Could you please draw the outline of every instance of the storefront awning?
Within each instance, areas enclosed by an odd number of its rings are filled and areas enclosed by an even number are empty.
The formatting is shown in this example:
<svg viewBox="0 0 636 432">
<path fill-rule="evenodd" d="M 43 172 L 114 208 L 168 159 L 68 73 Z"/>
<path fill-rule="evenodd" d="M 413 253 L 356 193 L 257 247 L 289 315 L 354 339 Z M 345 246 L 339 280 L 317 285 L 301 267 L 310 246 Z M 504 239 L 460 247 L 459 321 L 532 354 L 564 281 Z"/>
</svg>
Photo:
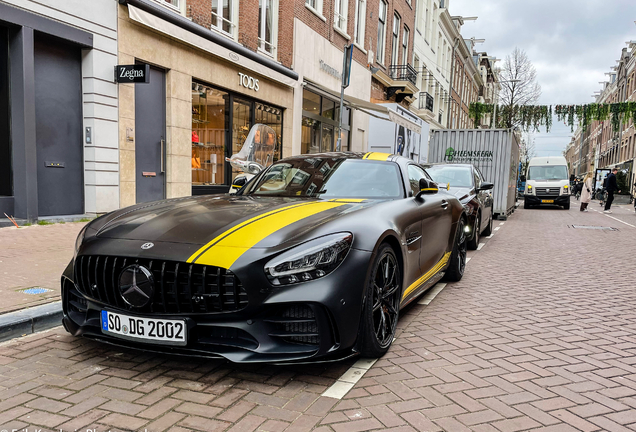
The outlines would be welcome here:
<svg viewBox="0 0 636 432">
<path fill-rule="evenodd" d="M 374 117 L 388 120 L 406 128 L 418 134 L 421 134 L 421 126 L 406 117 L 391 109 L 385 106 L 366 101 L 345 94 L 344 100 L 344 104 L 352 109 L 356 109 Z M 339 100 L 341 94 L 326 87 L 312 82 L 306 82 L 306 87 L 310 90 L 318 92 L 331 98 L 335 98 Z"/>
<path fill-rule="evenodd" d="M 291 87 L 296 87 L 298 83 L 293 77 L 296 72 L 286 75 L 271 68 L 265 65 L 263 61 L 259 62 L 246 56 L 237 54 L 236 51 L 212 41 L 185 28 L 139 8 L 128 3 L 128 10 L 130 19 L 154 30 L 192 46 L 210 53 L 222 59 L 254 72 L 264 77 Z"/>
</svg>

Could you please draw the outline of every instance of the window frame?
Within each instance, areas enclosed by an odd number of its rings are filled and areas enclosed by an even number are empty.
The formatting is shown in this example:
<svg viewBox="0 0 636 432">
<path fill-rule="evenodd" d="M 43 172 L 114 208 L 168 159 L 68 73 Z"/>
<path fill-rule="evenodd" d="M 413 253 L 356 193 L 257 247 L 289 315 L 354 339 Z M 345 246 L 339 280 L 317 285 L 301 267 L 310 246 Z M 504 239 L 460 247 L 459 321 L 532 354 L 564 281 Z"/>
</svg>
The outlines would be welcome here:
<svg viewBox="0 0 636 432">
<path fill-rule="evenodd" d="M 354 27 L 354 44 L 363 49 L 364 49 L 364 42 L 366 26 L 366 0 L 355 0 L 356 2 L 355 18 Z"/>
<path fill-rule="evenodd" d="M 394 11 L 393 23 L 392 30 L 392 48 L 391 61 L 391 65 L 399 65 L 399 41 L 401 22 L 401 18 L 399 14 Z"/>
<path fill-rule="evenodd" d="M 377 52 L 376 58 L 376 62 L 383 65 L 385 61 L 386 51 L 386 23 L 388 15 L 388 3 L 384 0 L 380 0 L 379 4 L 378 25 L 378 29 Z M 382 17 L 382 7 L 384 4 L 384 17 Z"/>
<path fill-rule="evenodd" d="M 347 34 L 348 22 L 348 10 L 349 6 L 348 4 L 348 0 L 335 0 L 334 7 L 334 21 L 333 25 L 339 30 Z M 338 9 L 343 10 L 343 14 L 338 13 Z"/>
<path fill-rule="evenodd" d="M 420 178 L 424 178 L 430 181 L 432 181 L 430 176 L 425 169 L 414 163 L 407 163 L 407 180 L 410 190 L 409 197 L 414 197 L 420 192 L 419 183 L 419 178 L 417 180 L 417 185 L 415 186 L 411 181 L 411 167 L 422 172 L 423 176 L 424 177 L 420 177 Z"/>
<path fill-rule="evenodd" d="M 211 7 L 211 29 L 221 33 L 234 39 L 236 37 L 238 24 L 235 20 L 238 16 L 238 12 L 236 8 L 238 4 L 238 0 L 227 0 L 229 4 L 230 18 L 229 20 L 224 18 L 222 14 L 223 10 L 223 0 L 217 0 L 217 6 L 216 11 Z M 230 31 L 228 32 L 223 29 L 223 23 L 226 22 L 230 24 Z M 216 20 L 217 24 L 213 24 Z"/>
<path fill-rule="evenodd" d="M 277 58 L 277 47 L 278 25 L 278 8 L 279 4 L 278 0 L 263 0 L 259 0 L 259 18 L 261 22 L 259 24 L 257 40 L 258 40 L 258 51 L 272 57 Z M 261 2 L 266 2 L 271 1 L 272 19 L 270 37 L 271 35 L 271 41 L 264 40 L 266 39 L 260 36 L 266 34 L 266 24 L 265 20 L 266 14 L 266 7 L 261 7 Z M 271 52 L 266 50 L 267 45 L 271 46 Z"/>
<path fill-rule="evenodd" d="M 305 0 L 305 6 L 309 9 L 317 14 L 321 17 L 323 17 L 323 0 Z"/>
<path fill-rule="evenodd" d="M 409 50 L 408 48 L 410 40 L 410 29 L 405 25 L 403 26 L 402 49 L 402 61 L 404 65 L 405 65 L 409 64 L 408 60 L 408 56 Z"/>
</svg>

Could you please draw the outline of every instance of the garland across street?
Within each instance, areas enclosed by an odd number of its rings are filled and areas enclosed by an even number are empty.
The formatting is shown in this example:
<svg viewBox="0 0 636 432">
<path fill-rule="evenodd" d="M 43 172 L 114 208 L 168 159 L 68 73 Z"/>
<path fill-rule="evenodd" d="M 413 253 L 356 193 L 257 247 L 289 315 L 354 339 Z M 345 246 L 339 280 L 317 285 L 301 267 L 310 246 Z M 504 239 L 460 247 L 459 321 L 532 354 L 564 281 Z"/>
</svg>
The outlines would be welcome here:
<svg viewBox="0 0 636 432">
<path fill-rule="evenodd" d="M 538 131 L 540 126 L 545 126 L 546 132 L 550 132 L 553 114 L 557 114 L 557 119 L 564 122 L 571 127 L 572 132 L 578 123 L 585 131 L 593 121 L 603 122 L 611 119 L 613 133 L 618 133 L 622 122 L 631 119 L 636 123 L 636 102 L 622 102 L 609 104 L 561 105 L 556 105 L 553 110 L 552 105 L 526 105 L 498 106 L 495 124 L 499 127 L 510 127 L 517 124 L 524 130 L 534 129 Z M 494 104 L 484 104 L 476 102 L 469 105 L 469 117 L 474 120 L 476 128 L 480 126 L 484 115 L 492 114 L 494 110 Z M 491 115 L 490 126 L 493 127 L 493 119 Z"/>
</svg>

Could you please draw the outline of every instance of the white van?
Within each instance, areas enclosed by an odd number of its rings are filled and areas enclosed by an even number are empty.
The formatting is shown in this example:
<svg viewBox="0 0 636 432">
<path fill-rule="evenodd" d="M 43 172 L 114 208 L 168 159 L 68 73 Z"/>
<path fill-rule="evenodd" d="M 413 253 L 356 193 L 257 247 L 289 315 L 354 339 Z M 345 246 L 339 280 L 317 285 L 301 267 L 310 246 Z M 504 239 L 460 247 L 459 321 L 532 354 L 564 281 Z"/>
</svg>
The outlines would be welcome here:
<svg viewBox="0 0 636 432">
<path fill-rule="evenodd" d="M 561 156 L 555 156 L 551 157 L 535 157 L 530 160 L 526 174 L 526 186 L 524 194 L 524 208 L 526 209 L 544 204 L 553 205 L 560 205 L 566 210 L 570 208 L 569 174 L 566 159 Z"/>
</svg>

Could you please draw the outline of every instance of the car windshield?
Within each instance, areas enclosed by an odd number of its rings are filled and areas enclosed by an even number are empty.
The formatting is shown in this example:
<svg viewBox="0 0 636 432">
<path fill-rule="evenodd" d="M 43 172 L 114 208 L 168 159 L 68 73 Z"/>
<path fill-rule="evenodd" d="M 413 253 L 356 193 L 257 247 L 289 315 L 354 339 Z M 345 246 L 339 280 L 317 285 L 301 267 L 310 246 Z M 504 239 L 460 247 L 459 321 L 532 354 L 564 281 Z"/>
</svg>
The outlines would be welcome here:
<svg viewBox="0 0 636 432">
<path fill-rule="evenodd" d="M 450 183 L 450 187 L 455 187 L 472 188 L 473 186 L 471 168 L 465 167 L 448 165 L 440 166 L 433 166 L 426 169 L 428 173 L 436 183 L 445 184 Z"/>
<path fill-rule="evenodd" d="M 528 171 L 527 180 L 565 180 L 569 179 L 568 170 L 566 166 L 562 165 L 547 165 L 545 166 L 531 166 Z"/>
<path fill-rule="evenodd" d="M 336 158 L 315 157 L 282 161 L 275 164 L 261 174 L 246 194 L 260 196 L 305 197 L 315 197 L 374 198 L 385 199 L 400 198 L 404 196 L 404 191 L 397 164 L 391 162 Z"/>
</svg>

